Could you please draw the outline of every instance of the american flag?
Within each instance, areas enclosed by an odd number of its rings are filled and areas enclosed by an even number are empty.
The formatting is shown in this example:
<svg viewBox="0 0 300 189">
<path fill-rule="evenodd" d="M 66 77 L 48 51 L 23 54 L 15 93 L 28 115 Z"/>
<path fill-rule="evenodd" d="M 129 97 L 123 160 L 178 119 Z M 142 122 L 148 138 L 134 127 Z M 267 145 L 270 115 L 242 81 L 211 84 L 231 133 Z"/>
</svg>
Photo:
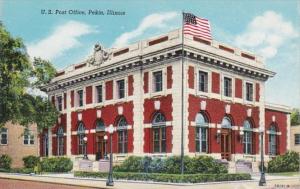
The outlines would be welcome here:
<svg viewBox="0 0 300 189">
<path fill-rule="evenodd" d="M 200 18 L 190 13 L 183 13 L 183 17 L 184 23 L 183 30 L 184 34 L 188 34 L 197 37 L 207 40 L 211 41 L 212 39 L 210 25 L 209 21 L 206 19 Z"/>
</svg>

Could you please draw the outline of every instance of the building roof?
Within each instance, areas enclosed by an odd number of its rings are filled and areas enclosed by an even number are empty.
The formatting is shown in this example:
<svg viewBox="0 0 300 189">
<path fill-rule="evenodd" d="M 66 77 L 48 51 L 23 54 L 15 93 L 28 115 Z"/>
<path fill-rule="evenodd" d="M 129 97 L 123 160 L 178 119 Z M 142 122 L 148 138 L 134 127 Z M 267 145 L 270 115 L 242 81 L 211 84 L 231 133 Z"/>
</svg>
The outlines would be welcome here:
<svg viewBox="0 0 300 189">
<path fill-rule="evenodd" d="M 290 114 L 292 112 L 292 108 L 288 106 L 279 104 L 277 104 L 266 102 L 265 105 L 265 109 L 276 111 L 282 112 Z"/>
<path fill-rule="evenodd" d="M 47 85 L 43 89 L 48 92 L 58 89 L 61 87 L 66 86 L 92 78 L 100 77 L 106 75 L 140 66 L 154 63 L 163 60 L 176 57 L 182 57 L 182 36 L 181 29 L 177 29 L 165 34 L 145 39 L 121 48 L 113 48 L 105 50 L 104 51 L 100 45 L 101 50 L 96 52 L 86 60 L 70 66 L 65 69 L 58 72 L 56 77 Z M 270 77 L 274 77 L 275 73 L 266 69 L 261 56 L 254 55 L 253 53 L 230 46 L 226 44 L 215 41 L 205 41 L 201 39 L 186 35 L 184 36 L 184 57 L 187 58 L 202 61 L 203 63 L 210 64 L 232 70 L 255 77 L 262 80 L 266 80 Z"/>
</svg>

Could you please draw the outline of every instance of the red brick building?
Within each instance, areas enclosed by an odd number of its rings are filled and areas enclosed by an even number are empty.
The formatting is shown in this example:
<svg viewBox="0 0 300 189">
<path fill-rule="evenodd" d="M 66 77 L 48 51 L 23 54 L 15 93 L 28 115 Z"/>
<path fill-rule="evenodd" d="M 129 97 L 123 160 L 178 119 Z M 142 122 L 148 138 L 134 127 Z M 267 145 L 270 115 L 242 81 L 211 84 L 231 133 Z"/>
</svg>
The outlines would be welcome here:
<svg viewBox="0 0 300 189">
<path fill-rule="evenodd" d="M 104 142 L 105 128 L 111 124 L 117 129 L 113 136 L 113 149 L 115 161 L 121 160 L 130 155 L 143 155 L 157 156 L 180 155 L 181 149 L 181 130 L 183 122 L 183 143 L 185 155 L 195 156 L 204 154 L 233 161 L 243 159 L 255 162 L 259 161 L 260 147 L 259 128 L 264 128 L 264 136 L 265 152 L 267 159 L 272 156 L 285 153 L 289 148 L 290 109 L 283 106 L 266 105 L 265 100 L 265 82 L 276 74 L 265 68 L 262 58 L 245 51 L 228 46 L 215 41 L 209 42 L 196 38 L 185 36 L 183 48 L 181 30 L 176 30 L 164 35 L 141 41 L 120 49 L 111 49 L 106 52 L 99 46 L 95 46 L 95 53 L 87 60 L 79 64 L 73 65 L 58 73 L 56 77 L 44 88 L 50 98 L 61 112 L 60 118 L 55 126 L 42 134 L 40 153 L 44 155 L 64 155 L 74 158 L 81 158 L 84 151 L 83 137 L 87 136 L 87 151 L 89 159 L 101 159 L 108 145 Z"/>
</svg>

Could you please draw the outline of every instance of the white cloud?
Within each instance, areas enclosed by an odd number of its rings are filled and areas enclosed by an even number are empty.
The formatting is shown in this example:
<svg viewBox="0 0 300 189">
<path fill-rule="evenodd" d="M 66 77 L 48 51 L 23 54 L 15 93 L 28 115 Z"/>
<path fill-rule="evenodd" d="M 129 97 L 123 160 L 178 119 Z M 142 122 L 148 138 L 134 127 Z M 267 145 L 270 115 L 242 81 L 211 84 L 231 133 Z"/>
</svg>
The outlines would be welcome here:
<svg viewBox="0 0 300 189">
<path fill-rule="evenodd" d="M 137 28 L 129 32 L 124 33 L 117 38 L 113 44 L 113 47 L 121 47 L 127 44 L 132 40 L 142 35 L 149 29 L 162 29 L 168 27 L 168 22 L 175 19 L 175 18 L 179 16 L 179 14 L 175 12 L 168 12 L 164 13 L 157 13 L 151 14 L 145 17 L 141 22 Z"/>
<path fill-rule="evenodd" d="M 84 23 L 76 21 L 69 21 L 63 25 L 57 26 L 51 34 L 47 37 L 35 43 L 30 43 L 28 46 L 28 52 L 31 57 L 31 58 L 36 57 L 40 57 L 44 59 L 51 60 L 54 58 L 61 56 L 65 51 L 78 46 L 81 44 L 78 39 L 80 37 L 91 33 L 96 31 L 92 27 Z"/>
<path fill-rule="evenodd" d="M 284 44 L 288 40 L 297 37 L 299 35 L 296 31 L 292 23 L 288 21 L 284 20 L 284 18 L 279 14 L 273 11 L 266 11 L 261 15 L 254 18 L 249 24 L 245 32 L 239 35 L 235 39 L 235 44 L 240 47 L 249 49 L 258 53 L 265 58 L 273 58 L 277 54 L 278 48 Z"/>
</svg>

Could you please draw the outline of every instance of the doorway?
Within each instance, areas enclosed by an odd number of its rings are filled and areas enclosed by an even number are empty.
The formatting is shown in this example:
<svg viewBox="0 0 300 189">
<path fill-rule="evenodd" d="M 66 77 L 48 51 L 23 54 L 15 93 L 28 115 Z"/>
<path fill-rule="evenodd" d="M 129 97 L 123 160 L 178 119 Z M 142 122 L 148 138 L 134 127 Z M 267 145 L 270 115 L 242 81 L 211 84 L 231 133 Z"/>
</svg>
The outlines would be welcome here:
<svg viewBox="0 0 300 189">
<path fill-rule="evenodd" d="M 105 132 L 97 132 L 96 135 L 96 160 L 104 159 L 104 156 L 106 151 L 106 147 L 105 143 L 106 143 L 104 139 Z"/>
<path fill-rule="evenodd" d="M 223 159 L 227 159 L 229 162 L 231 158 L 231 134 L 230 129 L 222 129 L 221 134 L 221 158 Z"/>
</svg>

